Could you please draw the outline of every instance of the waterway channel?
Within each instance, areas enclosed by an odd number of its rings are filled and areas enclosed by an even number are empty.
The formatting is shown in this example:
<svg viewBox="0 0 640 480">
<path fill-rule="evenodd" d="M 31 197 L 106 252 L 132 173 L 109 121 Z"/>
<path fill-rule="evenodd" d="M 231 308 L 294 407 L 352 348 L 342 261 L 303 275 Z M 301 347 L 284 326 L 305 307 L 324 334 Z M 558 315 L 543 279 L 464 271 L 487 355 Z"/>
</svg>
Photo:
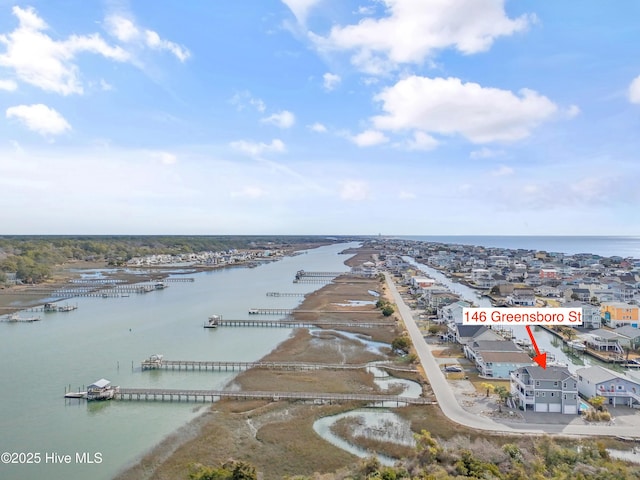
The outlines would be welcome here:
<svg viewBox="0 0 640 480">
<path fill-rule="evenodd" d="M 228 268 L 191 275 L 196 280 L 191 283 L 170 283 L 167 289 L 116 298 L 78 298 L 69 301 L 79 308 L 73 311 L 42 314 L 42 321 L 30 323 L 0 323 L 0 452 L 37 453 L 40 460 L 27 464 L 0 464 L 0 478 L 4 480 L 45 478 L 55 480 L 89 478 L 96 480 L 109 479 L 163 439 L 203 411 L 208 404 L 122 401 L 92 402 L 62 399 L 66 389 L 79 390 L 102 377 L 121 387 L 203 389 L 223 389 L 236 374 L 229 372 L 140 371 L 140 362 L 153 354 L 163 354 L 166 360 L 219 360 L 256 361 L 292 334 L 289 328 L 231 327 L 204 330 L 203 325 L 209 315 L 218 314 L 230 319 L 246 319 L 250 308 L 294 308 L 302 297 L 268 297 L 266 291 L 306 293 L 319 289 L 321 284 L 292 283 L 297 271 L 349 271 L 344 262 L 349 256 L 338 253 L 358 243 L 325 246 L 253 268 Z M 70 454 L 71 463 L 51 463 L 53 453 L 60 458 Z M 77 463 L 76 454 L 96 461 L 92 463 Z"/>
<path fill-rule="evenodd" d="M 612 366 L 581 353 L 574 355 L 569 355 L 564 351 L 562 342 L 555 336 L 543 329 L 536 327 L 534 328 L 535 340 L 540 350 L 553 354 L 556 362 L 567 365 L 570 371 L 574 373 L 578 369 L 587 366 L 598 365 L 610 368 Z M 479 307 L 492 307 L 491 301 L 486 297 L 480 297 L 479 299 L 477 294 L 479 291 L 452 280 L 440 271 L 431 267 L 417 262 L 413 257 L 403 257 L 403 259 L 424 273 L 446 287 L 452 292 L 458 294 L 463 299 Z M 515 339 L 529 340 L 528 334 L 524 326 L 515 326 L 511 330 Z"/>
</svg>

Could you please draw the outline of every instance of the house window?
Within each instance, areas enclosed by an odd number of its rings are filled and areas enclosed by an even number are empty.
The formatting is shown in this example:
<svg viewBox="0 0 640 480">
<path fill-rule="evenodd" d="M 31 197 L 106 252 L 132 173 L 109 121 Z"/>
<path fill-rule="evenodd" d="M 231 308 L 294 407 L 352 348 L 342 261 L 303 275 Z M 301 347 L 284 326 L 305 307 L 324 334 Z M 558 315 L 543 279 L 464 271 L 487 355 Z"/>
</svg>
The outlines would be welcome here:
<svg viewBox="0 0 640 480">
<path fill-rule="evenodd" d="M 555 395 L 555 392 L 551 392 L 550 395 L 552 397 L 556 396 Z"/>
<path fill-rule="evenodd" d="M 540 392 L 536 392 L 536 397 L 539 397 L 540 396 Z"/>
<path fill-rule="evenodd" d="M 567 395 L 565 393 L 563 396 L 564 401 L 565 400 L 567 399 Z"/>
<path fill-rule="evenodd" d="M 567 389 L 565 388 L 567 388 L 567 384 L 565 381 L 563 384 L 563 388 Z"/>
<path fill-rule="evenodd" d="M 573 394 L 573 398 L 575 401 L 577 397 L 576 394 Z"/>
<path fill-rule="evenodd" d="M 545 397 L 545 392 L 541 392 L 541 397 Z"/>
<path fill-rule="evenodd" d="M 536 381 L 536 386 L 540 386 L 540 381 Z"/>
<path fill-rule="evenodd" d="M 556 381 L 555 380 L 553 384 L 555 388 L 556 387 L 558 386 L 558 382 Z"/>
</svg>

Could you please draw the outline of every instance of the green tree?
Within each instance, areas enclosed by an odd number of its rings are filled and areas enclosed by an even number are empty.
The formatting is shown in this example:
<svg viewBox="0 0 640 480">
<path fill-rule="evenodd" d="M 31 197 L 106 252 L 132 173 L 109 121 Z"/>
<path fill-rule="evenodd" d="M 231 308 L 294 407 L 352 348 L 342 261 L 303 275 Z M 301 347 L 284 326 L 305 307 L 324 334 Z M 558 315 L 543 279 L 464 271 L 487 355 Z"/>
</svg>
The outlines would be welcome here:
<svg viewBox="0 0 640 480">
<path fill-rule="evenodd" d="M 408 353 L 411 344 L 407 336 L 399 336 L 394 339 L 391 344 L 392 350 L 395 352 L 399 352 L 404 354 Z"/>
</svg>

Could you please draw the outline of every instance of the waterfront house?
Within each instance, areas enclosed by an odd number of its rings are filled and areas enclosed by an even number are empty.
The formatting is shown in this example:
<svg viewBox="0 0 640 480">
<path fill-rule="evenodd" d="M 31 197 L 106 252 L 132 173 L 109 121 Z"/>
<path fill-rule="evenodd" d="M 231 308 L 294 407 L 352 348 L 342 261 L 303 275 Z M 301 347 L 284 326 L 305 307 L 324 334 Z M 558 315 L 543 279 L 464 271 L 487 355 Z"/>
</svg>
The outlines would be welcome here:
<svg viewBox="0 0 640 480">
<path fill-rule="evenodd" d="M 532 410 L 536 412 L 542 412 L 570 414 L 577 414 L 579 400 L 577 382 L 577 377 L 570 372 L 566 366 L 549 366 L 545 369 L 537 365 L 521 367 L 510 374 L 510 391 L 515 402 L 521 410 Z"/>
<path fill-rule="evenodd" d="M 577 370 L 579 393 L 584 397 L 589 399 L 595 396 L 600 396 L 606 398 L 606 403 L 614 407 L 622 405 L 632 407 L 635 405 L 640 406 L 640 381 L 630 377 L 599 366 L 591 366 L 593 367 L 582 368 Z"/>
<path fill-rule="evenodd" d="M 535 297 L 533 289 L 527 288 L 514 288 L 513 293 L 507 297 L 506 302 L 511 305 L 516 306 L 524 306 L 526 307 L 535 306 Z"/>
<path fill-rule="evenodd" d="M 532 365 L 532 359 L 519 347 L 513 341 L 507 340 L 473 340 L 464 347 L 465 356 L 469 359 L 474 362 L 481 375 L 487 377 L 508 379 L 511 372 L 523 366 Z"/>
<path fill-rule="evenodd" d="M 438 315 L 440 319 L 443 323 L 448 323 L 453 322 L 461 324 L 463 319 L 463 308 L 467 308 L 471 306 L 470 302 L 463 301 L 459 301 L 443 307 L 438 311 Z"/>
<path fill-rule="evenodd" d="M 449 336 L 461 345 L 466 345 L 473 341 L 488 340 L 502 340 L 501 336 L 493 330 L 483 325 L 465 325 L 454 323 L 449 323 Z"/>
<path fill-rule="evenodd" d="M 581 318 L 582 318 L 584 328 L 595 329 L 601 328 L 601 324 L 600 307 L 588 303 L 582 302 L 573 301 L 571 302 L 567 302 L 562 305 L 562 307 L 567 308 L 581 308 L 582 312 Z"/>
<path fill-rule="evenodd" d="M 614 330 L 618 337 L 620 345 L 624 347 L 628 347 L 634 349 L 638 348 L 640 345 L 640 329 L 633 327 L 629 325 L 625 325 L 627 326 L 620 327 Z"/>
<path fill-rule="evenodd" d="M 610 302 L 601 304 L 601 313 L 604 323 L 613 328 L 629 325 L 638 329 L 639 323 L 639 306 L 621 302 Z"/>
<path fill-rule="evenodd" d="M 621 337 L 613 331 L 601 328 L 592 331 L 585 335 L 584 336 L 585 342 L 588 347 L 598 351 L 599 352 L 605 352 L 616 356 L 620 356 L 624 353 L 619 341 Z"/>
</svg>

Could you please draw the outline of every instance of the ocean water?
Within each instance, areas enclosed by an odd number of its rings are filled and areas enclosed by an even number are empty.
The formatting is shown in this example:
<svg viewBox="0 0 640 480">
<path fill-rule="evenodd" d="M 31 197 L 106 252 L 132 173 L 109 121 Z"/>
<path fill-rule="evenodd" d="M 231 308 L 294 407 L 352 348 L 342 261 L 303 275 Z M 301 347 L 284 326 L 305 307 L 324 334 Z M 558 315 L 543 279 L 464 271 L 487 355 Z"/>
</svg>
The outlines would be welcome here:
<svg viewBox="0 0 640 480">
<path fill-rule="evenodd" d="M 629 257 L 640 259 L 640 236 L 465 236 L 457 236 L 399 236 L 394 238 L 427 242 L 469 245 L 514 249 L 541 250 L 569 254 L 585 253 L 608 257 L 612 256 Z"/>
<path fill-rule="evenodd" d="M 140 362 L 153 354 L 162 354 L 168 360 L 258 360 L 290 335 L 291 329 L 254 327 L 204 329 L 203 325 L 209 315 L 220 314 L 227 318 L 248 318 L 249 308 L 294 308 L 300 301 L 300 297 L 266 297 L 268 291 L 307 293 L 320 288 L 320 284 L 293 284 L 296 271 L 349 271 L 343 262 L 350 256 L 338 254 L 352 243 L 322 247 L 255 268 L 230 268 L 196 274 L 194 283 L 172 283 L 164 290 L 118 298 L 78 298 L 68 302 L 79 305 L 76 311 L 42 314 L 43 321 L 23 324 L 0 323 L 0 452 L 26 453 L 13 464 L 0 463 L 0 480 L 53 479 L 110 479 L 168 435 L 195 417 L 209 404 L 123 401 L 91 402 L 62 399 L 66 389 L 77 390 L 103 377 L 122 387 L 212 389 L 223 388 L 236 374 L 221 372 L 140 371 Z M 77 453 L 95 461 L 99 453 L 100 462 L 79 464 L 76 460 Z M 71 456 L 71 463 L 58 463 L 66 454 Z M 29 459 L 32 463 L 20 464 Z"/>
</svg>

